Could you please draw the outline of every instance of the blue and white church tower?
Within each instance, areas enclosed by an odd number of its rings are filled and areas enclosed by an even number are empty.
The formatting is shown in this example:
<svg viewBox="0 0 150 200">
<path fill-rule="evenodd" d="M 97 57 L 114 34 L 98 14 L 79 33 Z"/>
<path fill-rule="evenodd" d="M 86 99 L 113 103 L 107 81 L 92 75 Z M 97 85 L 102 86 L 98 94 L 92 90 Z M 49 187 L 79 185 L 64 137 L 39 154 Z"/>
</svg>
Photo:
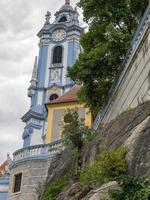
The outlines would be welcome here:
<svg viewBox="0 0 150 200">
<path fill-rule="evenodd" d="M 62 95 L 66 92 L 73 86 L 73 82 L 67 77 L 67 67 L 73 65 L 78 56 L 81 51 L 80 40 L 81 35 L 83 31 L 79 24 L 78 15 L 76 8 L 74 10 L 72 7 L 69 0 L 66 0 L 65 4 L 61 7 L 59 11 L 55 13 L 55 19 L 53 23 L 50 23 L 51 13 L 47 11 L 45 24 L 38 34 L 39 40 L 39 58 L 36 57 L 30 86 L 28 90 L 28 95 L 31 99 L 31 105 L 29 111 L 22 117 L 22 121 L 26 123 L 23 134 L 24 146 L 25 147 L 32 145 L 41 144 L 45 143 L 45 137 L 47 125 L 47 113 L 45 107 L 45 103 L 53 100 Z"/>
</svg>

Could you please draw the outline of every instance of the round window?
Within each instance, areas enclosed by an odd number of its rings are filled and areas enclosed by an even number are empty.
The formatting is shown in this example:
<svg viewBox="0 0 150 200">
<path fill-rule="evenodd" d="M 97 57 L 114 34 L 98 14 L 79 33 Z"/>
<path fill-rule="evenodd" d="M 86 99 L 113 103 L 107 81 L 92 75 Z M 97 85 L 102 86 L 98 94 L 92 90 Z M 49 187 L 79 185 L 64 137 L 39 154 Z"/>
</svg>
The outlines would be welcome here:
<svg viewBox="0 0 150 200">
<path fill-rule="evenodd" d="M 51 101 L 52 101 L 58 98 L 58 95 L 56 94 L 52 94 L 49 99 Z"/>
<path fill-rule="evenodd" d="M 71 113 L 67 113 L 64 117 L 63 122 L 64 120 L 64 123 L 68 124 L 66 123 L 71 123 L 72 119 L 72 117 Z"/>
</svg>

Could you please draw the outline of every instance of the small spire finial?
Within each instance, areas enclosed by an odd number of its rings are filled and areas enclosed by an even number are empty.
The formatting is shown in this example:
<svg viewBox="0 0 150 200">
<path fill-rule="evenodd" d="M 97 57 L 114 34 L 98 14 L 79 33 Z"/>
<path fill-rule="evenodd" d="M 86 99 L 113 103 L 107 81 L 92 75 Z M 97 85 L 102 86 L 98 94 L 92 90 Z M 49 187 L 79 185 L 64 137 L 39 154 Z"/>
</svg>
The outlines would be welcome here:
<svg viewBox="0 0 150 200">
<path fill-rule="evenodd" d="M 46 22 L 50 23 L 49 22 L 51 17 L 51 12 L 47 11 L 46 15 L 45 16 Z"/>
<path fill-rule="evenodd" d="M 10 157 L 10 153 L 8 151 L 7 156 L 8 159 Z"/>
<path fill-rule="evenodd" d="M 66 1 L 65 4 L 70 5 L 70 0 L 64 0 Z"/>
<path fill-rule="evenodd" d="M 37 78 L 37 57 L 36 55 L 35 59 L 33 71 L 32 76 L 32 80 L 36 80 Z"/>
</svg>

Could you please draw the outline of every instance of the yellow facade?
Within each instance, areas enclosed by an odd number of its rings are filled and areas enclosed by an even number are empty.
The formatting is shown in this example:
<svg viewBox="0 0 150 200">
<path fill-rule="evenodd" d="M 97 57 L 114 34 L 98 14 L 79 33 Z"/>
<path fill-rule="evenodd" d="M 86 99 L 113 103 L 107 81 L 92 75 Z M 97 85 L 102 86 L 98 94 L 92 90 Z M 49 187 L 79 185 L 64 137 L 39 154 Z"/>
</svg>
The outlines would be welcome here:
<svg viewBox="0 0 150 200">
<path fill-rule="evenodd" d="M 84 115 L 85 121 L 85 126 L 90 127 L 91 127 L 92 123 L 92 116 L 88 108 L 85 108 L 85 105 L 83 103 L 73 102 L 66 102 L 68 103 L 48 104 L 46 105 L 48 112 L 47 125 L 46 138 L 46 142 L 45 140 L 46 144 L 47 144 L 53 141 L 52 135 L 52 131 L 55 125 L 53 122 L 54 121 L 53 117 L 54 119 L 54 112 L 60 110 L 74 109 L 78 109 L 83 108 L 85 109 L 85 117 Z M 62 132 L 62 131 L 63 130 L 59 131 Z M 60 132 L 59 135 L 61 135 Z"/>
</svg>

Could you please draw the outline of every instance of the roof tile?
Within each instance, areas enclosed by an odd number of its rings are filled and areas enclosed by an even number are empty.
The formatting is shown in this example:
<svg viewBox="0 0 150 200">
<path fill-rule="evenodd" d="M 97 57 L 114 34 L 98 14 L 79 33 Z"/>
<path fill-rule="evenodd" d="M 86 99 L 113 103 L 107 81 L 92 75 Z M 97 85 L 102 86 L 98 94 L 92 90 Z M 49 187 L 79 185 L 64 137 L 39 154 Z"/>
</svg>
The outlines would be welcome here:
<svg viewBox="0 0 150 200">
<path fill-rule="evenodd" d="M 74 86 L 67 92 L 61 96 L 54 100 L 46 104 L 57 104 L 61 103 L 74 102 L 78 101 L 77 93 L 79 90 L 81 86 L 77 85 Z"/>
</svg>

